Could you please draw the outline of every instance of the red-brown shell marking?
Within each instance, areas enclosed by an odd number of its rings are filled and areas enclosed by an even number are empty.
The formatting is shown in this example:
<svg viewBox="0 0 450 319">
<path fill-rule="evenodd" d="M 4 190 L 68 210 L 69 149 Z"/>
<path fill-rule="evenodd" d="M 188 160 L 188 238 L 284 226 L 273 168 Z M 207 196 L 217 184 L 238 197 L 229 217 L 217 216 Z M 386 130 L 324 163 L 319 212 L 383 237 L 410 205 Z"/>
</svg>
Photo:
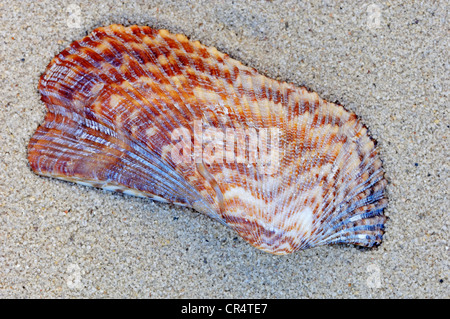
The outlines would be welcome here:
<svg viewBox="0 0 450 319">
<path fill-rule="evenodd" d="M 323 100 L 316 94 L 290 84 L 270 79 L 213 48 L 188 40 L 185 36 L 147 27 L 112 25 L 97 29 L 81 40 L 74 42 L 53 59 L 40 79 L 39 88 L 48 110 L 44 123 L 39 127 L 29 143 L 29 160 L 32 170 L 38 174 L 191 207 L 229 226 L 255 247 L 276 254 L 284 254 L 322 244 L 348 243 L 371 247 L 381 243 L 385 219 L 383 211 L 387 203 L 384 191 L 386 184 L 381 162 L 373 141 L 357 116 L 338 105 Z M 198 158 L 202 151 L 180 161 L 173 157 L 174 132 L 182 128 L 191 138 L 184 142 L 194 145 L 198 138 L 211 139 L 209 146 L 216 151 L 222 148 L 222 160 L 208 161 Z M 277 138 L 257 145 L 255 152 L 260 155 L 264 149 L 277 157 L 271 157 L 274 170 L 267 170 L 257 161 L 250 161 L 253 135 L 259 138 L 270 129 L 277 129 Z M 214 140 L 221 131 L 227 137 L 222 141 Z M 234 134 L 230 143 L 230 132 Z"/>
</svg>

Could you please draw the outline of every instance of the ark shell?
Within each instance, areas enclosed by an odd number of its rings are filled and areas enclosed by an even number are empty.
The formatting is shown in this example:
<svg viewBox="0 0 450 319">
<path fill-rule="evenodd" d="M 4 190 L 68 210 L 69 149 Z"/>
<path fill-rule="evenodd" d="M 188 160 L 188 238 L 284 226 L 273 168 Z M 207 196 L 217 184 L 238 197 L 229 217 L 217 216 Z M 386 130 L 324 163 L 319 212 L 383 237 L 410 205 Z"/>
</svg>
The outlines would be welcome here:
<svg viewBox="0 0 450 319">
<path fill-rule="evenodd" d="M 147 27 L 113 25 L 97 29 L 81 40 L 74 42 L 53 59 L 40 79 L 39 90 L 48 110 L 44 123 L 39 127 L 29 143 L 29 163 L 35 173 L 78 183 L 191 207 L 229 226 L 253 246 L 273 254 L 283 254 L 324 244 L 348 243 L 370 247 L 381 243 L 385 219 L 383 212 L 386 205 L 384 172 L 374 142 L 357 116 L 338 105 L 326 101 L 307 89 L 270 79 L 213 48 L 188 40 L 185 36 Z"/>
</svg>

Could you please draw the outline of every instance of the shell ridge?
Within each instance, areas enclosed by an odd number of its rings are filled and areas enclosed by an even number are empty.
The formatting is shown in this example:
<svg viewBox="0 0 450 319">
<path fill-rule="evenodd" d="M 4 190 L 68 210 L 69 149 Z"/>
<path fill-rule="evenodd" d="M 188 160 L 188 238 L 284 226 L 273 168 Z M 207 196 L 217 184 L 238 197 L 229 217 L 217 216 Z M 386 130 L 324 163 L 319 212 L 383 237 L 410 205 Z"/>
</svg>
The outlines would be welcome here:
<svg viewBox="0 0 450 319">
<path fill-rule="evenodd" d="M 132 48 L 126 45 L 124 46 L 128 48 L 127 52 L 136 60 L 136 56 L 131 53 L 134 52 Z M 120 41 L 120 39 L 116 37 L 116 33 L 107 33 L 109 37 L 118 41 Z M 116 89 L 120 90 L 126 94 L 126 90 L 116 85 Z M 107 61 L 104 55 L 103 56 L 103 51 L 98 52 L 98 48 L 96 52 L 102 56 Z M 116 66 L 113 65 L 113 69 L 114 67 L 117 72 L 120 72 L 120 69 Z M 133 82 L 136 82 L 138 78 L 136 75 Z M 146 72 L 147 76 L 150 78 L 152 78 L 148 72 Z M 159 94 L 165 94 L 165 92 L 160 90 Z M 145 94 L 141 94 L 141 95 L 145 100 Z M 172 98 L 168 95 L 164 95 L 168 98 L 170 99 Z M 150 105 L 150 102 L 147 100 L 145 101 L 149 103 L 146 105 Z M 170 108 L 166 106 L 166 110 L 170 110 Z M 154 57 L 153 61 L 156 65 L 155 59 Z M 145 72 L 145 70 L 141 68 L 142 72 Z M 158 96 L 155 91 L 154 93 L 156 97 L 157 96 Z M 110 46 L 110 41 L 106 41 L 107 42 Z M 176 102 L 172 100 L 172 101 L 175 105 Z M 172 118 L 176 119 L 175 115 Z M 160 98 L 159 101 L 163 101 Z M 159 116 L 155 118 L 159 119 Z M 173 130 L 176 127 L 172 127 Z M 145 108 L 142 109 L 146 110 Z M 168 123 L 170 122 L 165 122 Z"/>
<path fill-rule="evenodd" d="M 332 225 L 335 221 L 343 218 L 342 214 L 346 211 L 351 203 L 348 201 L 355 197 L 348 196 L 341 201 L 338 205 L 338 197 L 334 197 L 334 199 L 328 206 L 324 208 L 324 213 L 320 222 L 325 225 Z M 358 192 L 356 187 L 354 190 L 354 196 L 359 193 L 360 193 L 376 184 L 382 177 L 378 177 L 375 181 L 370 181 L 369 179 L 364 183 L 368 183 L 365 188 Z M 347 206 L 346 210 L 341 208 Z M 333 207 L 335 209 L 333 212 Z M 375 176 L 377 175 L 372 175 Z"/>
<path fill-rule="evenodd" d="M 153 55 L 153 58 L 151 58 L 154 64 L 159 66 L 159 70 L 164 74 L 166 79 L 170 81 L 169 77 L 162 67 L 157 62 L 156 56 L 154 56 L 152 52 L 147 52 L 147 55 Z M 171 108 L 166 105 L 166 109 L 173 115 L 170 117 L 178 122 L 178 127 L 183 127 L 178 118 L 173 112 L 173 108 Z M 122 45 L 127 48 L 127 53 L 129 53 L 132 58 L 136 59 L 136 56 L 131 53 L 135 51 L 126 43 Z M 106 32 L 109 38 L 113 39 L 120 42 L 120 40 L 117 36 L 115 32 Z M 118 94 L 122 93 L 122 95 L 128 95 L 128 92 L 124 89 L 122 87 L 116 86 L 116 90 L 119 90 Z M 172 100 L 172 104 L 177 104 L 168 93 L 166 97 Z M 116 69 L 117 72 L 119 72 L 119 66 L 112 65 L 112 67 Z M 110 46 L 108 47 L 112 47 L 111 42 L 107 41 L 105 42 Z M 178 96 L 182 97 L 182 95 L 177 90 Z M 159 94 L 165 94 L 164 91 L 160 91 Z M 140 40 L 140 38 L 136 36 L 136 40 Z M 179 112 L 179 110 L 175 108 L 175 112 Z M 131 100 L 129 97 L 126 101 L 127 102 Z M 97 52 L 101 55 L 104 52 Z M 173 88 L 175 87 L 171 81 L 171 83 Z M 172 130 L 177 127 L 172 126 Z M 186 189 L 190 189 L 192 187 L 186 187 Z M 134 80 L 138 79 L 136 75 Z M 154 49 L 158 49 L 156 45 Z M 146 75 L 149 75 L 148 71 Z M 166 123 L 170 123 L 167 120 Z M 196 189 L 195 185 L 191 185 L 195 187 Z M 142 44 L 142 41 L 139 42 Z M 168 137 L 166 140 L 168 141 Z"/>
<path fill-rule="evenodd" d="M 133 57 L 137 63 L 136 56 L 133 54 L 134 50 L 130 46 L 125 43 L 124 46 L 128 49 L 127 51 L 130 55 L 130 57 Z M 167 93 L 163 90 L 160 90 L 158 93 L 159 95 L 164 94 L 165 97 L 171 100 L 173 104 L 177 104 L 176 103 L 169 94 L 165 94 Z M 146 74 L 148 78 L 153 79 L 153 78 L 150 73 L 151 72 L 145 71 L 141 66 L 141 71 Z M 115 33 L 110 33 L 109 36 L 114 39 L 118 41 L 119 41 L 119 39 Z M 152 62 L 156 65 L 158 65 L 156 57 L 152 54 L 151 58 Z M 167 110 L 172 113 L 173 113 L 173 109 L 169 107 L 164 103 L 166 106 L 166 110 Z M 136 76 L 132 82 L 133 83 L 135 82 L 140 78 Z M 174 120 L 178 120 L 178 118 L 173 114 L 172 117 Z M 159 69 L 161 72 L 165 72 L 164 71 L 160 66 Z M 147 54 L 150 58 L 150 53 L 153 53 L 151 52 L 147 52 Z M 178 123 L 179 127 L 183 125 L 178 121 Z M 172 130 L 176 128 L 177 127 L 171 126 Z M 141 96 L 145 98 L 145 94 L 141 94 Z M 115 70 L 120 71 L 117 66 Z M 139 37 L 136 37 L 136 40 L 140 40 Z M 153 92 L 155 96 L 159 96 L 154 92 Z M 166 79 L 168 78 L 167 73 L 165 77 Z M 147 99 L 148 105 L 150 105 L 150 103 Z M 128 68 L 132 71 L 132 67 Z M 140 43 L 143 44 L 142 40 Z M 123 88 L 120 89 L 124 90 Z M 162 101 L 161 99 L 158 100 Z"/>
<path fill-rule="evenodd" d="M 251 109 L 253 103 L 252 94 L 250 93 L 253 89 L 253 74 L 244 73 L 241 77 L 243 78 L 242 83 L 243 90 L 242 91 L 242 98 L 248 97 L 248 101 L 244 101 L 244 103 L 242 103 L 243 107 L 247 107 L 248 115 L 251 115 L 250 130 L 254 128 L 254 126 L 258 127 L 259 125 L 252 124 L 258 121 Z M 259 185 L 263 182 L 262 180 L 263 176 L 259 176 L 259 173 L 256 167 L 256 163 L 250 163 L 247 165 L 243 165 L 245 177 L 249 176 L 253 173 L 256 177 L 255 180 L 261 182 L 257 183 L 247 183 L 250 192 L 253 197 L 260 199 L 262 196 Z M 251 233 L 248 237 L 255 238 L 263 238 L 262 230 L 266 227 L 255 227 L 251 229 Z M 239 78 L 240 71 L 240 67 L 238 64 L 233 70 L 235 76 Z M 265 223 L 268 216 L 264 216 L 264 213 L 257 209 L 254 214 L 259 215 L 263 218 Z M 249 145 L 251 142 L 249 137 L 249 139 Z M 246 117 L 246 119 L 250 119 L 250 118 Z"/>
<path fill-rule="evenodd" d="M 119 158 L 113 154 L 130 154 L 127 150 L 123 149 L 116 143 L 112 143 L 106 139 L 101 139 L 100 136 L 91 134 L 84 129 L 77 129 L 71 134 L 72 130 L 67 130 L 67 125 L 64 125 L 65 131 L 64 135 L 55 135 L 50 139 L 51 132 L 59 128 L 53 124 L 58 122 L 45 122 L 42 128 L 39 132 L 42 136 L 36 135 L 34 140 L 30 141 L 30 152 L 31 156 L 35 156 L 36 148 L 35 141 L 46 141 L 46 147 L 40 149 L 39 155 L 41 159 L 50 155 L 58 156 L 53 162 L 58 163 L 58 158 L 70 155 L 73 169 L 77 166 L 77 161 L 85 161 L 83 166 L 90 165 L 87 163 L 93 163 L 93 167 L 99 167 L 99 163 L 107 163 L 119 160 Z M 166 188 L 170 189 L 170 193 L 176 194 L 181 192 L 174 187 L 177 183 L 169 183 L 168 176 L 164 179 L 158 178 L 158 174 L 147 175 L 146 180 L 157 179 L 161 188 Z M 145 169 L 136 165 L 143 162 L 135 156 L 136 161 L 127 160 L 124 156 L 121 160 L 126 164 L 122 171 L 127 167 L 132 165 L 134 174 L 141 174 L 145 176 Z M 108 171 L 104 178 L 100 178 L 107 183 L 114 181 L 120 184 L 126 184 L 121 181 L 121 175 L 116 175 L 115 179 L 112 171 Z M 95 156 L 101 149 L 105 149 L 105 146 L 115 150 L 115 152 L 108 151 L 107 153 L 111 159 L 105 161 Z M 68 171 L 65 165 L 63 172 L 67 177 L 76 175 L 74 171 Z M 52 169 L 59 171 L 57 167 L 49 167 L 47 171 L 47 175 L 51 174 Z M 97 179 L 99 185 L 101 181 L 99 176 L 92 176 L 88 179 L 94 180 Z M 43 164 L 37 161 L 36 169 L 43 172 L 40 168 Z M 95 175 L 97 170 L 94 169 L 89 172 Z M 190 188 L 182 187 L 183 193 Z M 158 170 L 152 169 L 155 174 Z M 101 144 L 101 148 L 96 146 Z M 178 183 L 183 181 L 179 179 Z M 147 169 L 151 168 L 147 165 Z"/>
<path fill-rule="evenodd" d="M 61 107 L 57 109 L 54 106 L 48 105 L 49 111 L 56 111 L 58 112 L 56 113 L 67 114 L 72 114 L 64 111 L 62 111 L 63 110 L 66 110 L 62 107 Z M 154 160 L 157 161 L 158 159 L 158 157 L 154 157 Z M 82 118 L 80 116 L 80 115 L 77 115 L 78 119 Z M 179 182 L 182 181 L 184 180 L 179 178 Z M 74 117 L 76 113 L 71 113 L 74 115 L 71 117 Z M 191 189 L 188 187 L 186 187 L 186 189 Z M 62 110 L 60 111 L 59 113 L 58 110 L 59 110 Z M 102 131 L 105 132 L 105 130 Z M 97 128 L 98 130 L 98 127 Z"/>
<path fill-rule="evenodd" d="M 379 172 L 374 172 L 366 181 L 361 184 L 358 185 L 349 192 L 343 200 L 343 202 L 345 202 L 350 198 L 363 191 L 367 188 L 371 187 L 374 183 L 369 183 L 371 178 L 373 178 Z M 322 218 L 327 217 L 330 215 L 328 214 L 333 212 L 329 210 L 332 209 L 336 204 L 336 203 L 339 199 L 339 198 L 335 196 L 330 192 L 329 192 L 324 199 L 324 202 L 327 202 L 329 196 L 334 196 L 333 200 L 329 202 L 325 207 L 324 205 L 323 212 L 324 212 L 321 216 Z M 340 175 L 336 175 L 336 171 L 332 168 L 332 172 L 334 171 L 333 175 L 329 175 L 329 179 L 334 179 L 334 182 L 332 186 L 334 188 L 336 188 L 336 183 L 339 181 L 338 178 Z M 359 190 L 358 191 L 359 188 L 364 186 L 365 184 L 369 184 L 366 188 Z"/>
<path fill-rule="evenodd" d="M 187 94 L 192 93 L 193 89 L 192 83 L 188 82 L 188 87 L 181 86 L 179 87 L 176 86 L 165 71 L 159 63 L 161 72 L 165 75 L 167 79 L 175 89 L 175 90 L 182 101 L 190 113 L 191 117 L 194 116 L 195 119 L 197 117 L 197 113 L 191 108 L 191 104 L 187 101 L 184 98 L 182 92 L 186 93 Z M 185 67 L 180 67 L 180 71 L 182 72 L 183 76 L 187 77 L 186 73 L 185 72 Z M 167 44 L 168 44 L 165 38 L 158 33 L 157 36 L 161 39 Z M 171 63 L 168 63 L 168 65 L 171 69 L 174 74 L 178 73 L 173 69 L 173 68 Z M 162 55 L 164 54 L 159 48 L 157 45 L 155 48 Z M 174 58 L 179 62 L 178 58 L 176 54 L 173 54 Z M 189 60 L 187 53 L 183 48 L 183 51 L 186 55 Z M 190 88 L 190 92 L 189 92 L 185 89 Z M 192 65 L 192 61 L 190 61 L 190 65 Z M 180 43 L 181 47 L 184 47 L 181 45 Z M 181 65 L 181 63 L 177 64 Z"/>
<path fill-rule="evenodd" d="M 186 101 L 185 101 L 183 97 L 183 93 L 175 86 L 173 82 L 170 78 L 169 76 L 161 66 L 159 63 L 159 68 L 162 74 L 163 73 L 166 77 L 166 78 L 171 84 L 177 94 L 183 102 L 184 105 L 188 108 L 191 113 L 191 115 L 194 114 L 191 110 L 189 106 L 190 104 Z M 166 38 L 159 33 L 156 35 L 167 44 L 168 44 Z M 157 50 L 161 55 L 164 54 L 159 48 L 158 46 L 155 46 L 155 50 Z M 176 107 L 175 112 L 178 112 L 181 116 L 186 116 L 186 114 L 182 114 Z M 168 65 L 171 69 L 174 74 L 177 72 L 173 69 L 171 64 L 169 63 Z M 209 199 L 210 198 L 209 202 L 214 202 L 214 200 L 208 195 Z M 184 75 L 184 68 L 180 68 L 180 70 Z M 178 56 L 174 55 L 174 58 L 178 60 Z M 179 127 L 183 127 L 183 126 L 179 121 Z M 155 65 L 157 60 L 155 56 L 154 59 Z M 171 116 L 175 119 L 177 119 L 176 115 Z M 189 81 L 189 86 L 193 89 L 191 84 Z M 187 93 L 183 87 L 183 92 Z M 172 100 L 175 105 L 177 103 L 173 100 Z M 169 109 L 172 113 L 172 108 L 168 108 Z M 191 132 L 193 131 L 192 127 L 189 128 L 191 128 Z M 217 193 L 217 190 L 214 191 Z M 193 64 L 191 61 L 191 65 Z"/>
<path fill-rule="evenodd" d="M 223 195 L 219 185 L 214 177 L 207 169 L 203 162 L 201 163 L 197 163 L 196 168 L 197 172 L 202 176 L 203 176 L 213 190 L 216 195 L 219 210 L 214 212 L 217 216 L 216 219 L 223 220 L 220 216 L 223 212 L 224 208 L 224 204 Z M 188 61 L 189 61 L 189 65 L 195 68 L 194 64 L 189 55 L 184 48 L 184 46 L 180 43 L 176 37 L 173 39 L 178 46 L 182 48 Z M 191 82 L 188 82 L 188 85 L 192 93 L 195 90 Z M 187 77 L 185 68 L 180 68 L 181 73 L 186 77 Z M 158 34 L 159 37 L 168 45 L 166 38 Z M 191 114 L 196 114 L 191 110 L 189 102 L 186 104 L 191 112 Z M 175 53 L 174 58 L 179 62 L 177 63 L 181 64 L 179 60 L 177 55 Z M 213 203 L 214 201 L 209 193 L 208 196 Z M 207 123 L 212 126 L 210 121 L 207 118 Z M 201 100 L 197 102 L 201 105 Z M 194 49 L 191 45 L 191 50 L 195 50 Z M 202 117 L 203 121 L 206 117 Z M 180 96 L 183 95 L 178 92 Z M 171 70 L 175 73 L 173 69 Z M 187 91 L 184 92 L 188 93 Z"/>
</svg>

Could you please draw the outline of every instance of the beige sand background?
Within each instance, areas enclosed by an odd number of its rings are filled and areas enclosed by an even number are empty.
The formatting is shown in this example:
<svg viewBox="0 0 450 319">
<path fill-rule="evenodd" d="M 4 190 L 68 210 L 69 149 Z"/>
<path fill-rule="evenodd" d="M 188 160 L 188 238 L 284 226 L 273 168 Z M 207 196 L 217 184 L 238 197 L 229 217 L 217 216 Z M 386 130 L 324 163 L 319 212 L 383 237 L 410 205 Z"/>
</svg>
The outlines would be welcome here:
<svg viewBox="0 0 450 319">
<path fill-rule="evenodd" d="M 448 137 L 449 129 L 449 2 L 381 1 L 120 1 L 96 0 L 67 2 L 63 1 L 1 1 L 0 7 L 0 298 L 132 297 L 145 298 L 220 298 L 227 297 L 260 298 L 449 298 L 449 199 Z M 348 246 L 314 248 L 287 256 L 273 256 L 253 248 L 223 226 L 191 210 L 99 190 L 34 175 L 27 164 L 26 145 L 33 132 L 43 120 L 45 108 L 37 91 L 38 78 L 54 55 L 95 28 L 113 23 L 147 25 L 184 34 L 207 45 L 215 47 L 270 77 L 306 86 L 327 100 L 338 101 L 361 116 L 378 142 L 389 182 L 388 191 L 390 203 L 386 213 L 389 217 L 384 243 L 379 248 L 369 251 Z"/>
</svg>

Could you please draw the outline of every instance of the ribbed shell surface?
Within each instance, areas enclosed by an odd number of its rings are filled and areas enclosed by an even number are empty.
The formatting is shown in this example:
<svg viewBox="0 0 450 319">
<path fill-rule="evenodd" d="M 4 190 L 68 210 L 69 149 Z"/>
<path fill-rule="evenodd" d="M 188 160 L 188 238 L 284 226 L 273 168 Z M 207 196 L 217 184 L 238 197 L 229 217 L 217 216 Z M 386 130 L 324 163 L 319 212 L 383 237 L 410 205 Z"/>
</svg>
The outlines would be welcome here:
<svg viewBox="0 0 450 319">
<path fill-rule="evenodd" d="M 29 160 L 32 170 L 38 174 L 191 207 L 229 226 L 253 246 L 275 254 L 284 254 L 322 244 L 348 243 L 371 247 L 381 242 L 385 219 L 383 211 L 387 203 L 383 169 L 375 144 L 358 117 L 341 106 L 321 99 L 317 94 L 300 87 L 270 79 L 213 48 L 188 40 L 185 36 L 147 27 L 112 25 L 97 29 L 81 40 L 74 42 L 53 59 L 40 79 L 39 89 L 48 110 L 44 123 L 39 127 L 29 143 Z M 173 153 L 174 146 L 181 141 L 180 132 L 189 137 L 182 145 L 191 145 L 194 151 L 180 161 Z M 265 149 L 271 161 L 263 163 L 260 156 Z M 212 149 L 219 155 L 212 161 L 206 157 Z M 199 141 L 203 142 L 201 151 L 195 148 Z"/>
</svg>

